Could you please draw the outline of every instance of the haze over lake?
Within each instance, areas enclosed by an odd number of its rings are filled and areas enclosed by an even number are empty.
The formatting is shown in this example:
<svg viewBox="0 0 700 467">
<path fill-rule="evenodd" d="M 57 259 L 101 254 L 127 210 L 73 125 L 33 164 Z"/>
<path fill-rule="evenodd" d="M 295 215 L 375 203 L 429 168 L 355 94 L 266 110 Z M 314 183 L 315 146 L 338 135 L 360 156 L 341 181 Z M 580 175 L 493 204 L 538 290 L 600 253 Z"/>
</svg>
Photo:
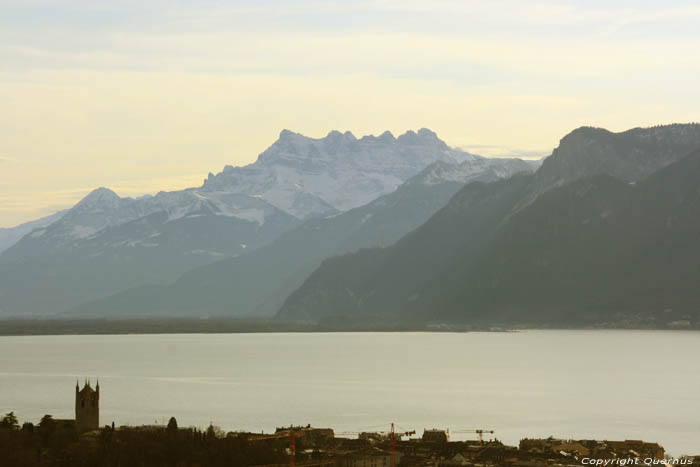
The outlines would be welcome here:
<svg viewBox="0 0 700 467">
<path fill-rule="evenodd" d="M 100 377 L 100 424 L 148 424 L 176 417 L 179 425 L 207 426 L 211 422 L 227 430 L 273 431 L 276 426 L 300 424 L 334 428 L 337 432 L 387 429 L 390 422 L 421 435 L 423 428 L 490 429 L 506 444 L 517 444 L 521 437 L 558 437 L 612 439 L 640 439 L 659 442 L 673 455 L 700 452 L 700 359 L 700 334 L 694 332 L 632 331 L 529 331 L 512 333 L 340 333 L 58 336 L 0 337 L 0 412 L 15 411 L 19 419 L 37 422 L 44 413 L 59 418 L 73 418 L 75 379 Z M 470 436 L 453 434 L 453 440 Z"/>
</svg>

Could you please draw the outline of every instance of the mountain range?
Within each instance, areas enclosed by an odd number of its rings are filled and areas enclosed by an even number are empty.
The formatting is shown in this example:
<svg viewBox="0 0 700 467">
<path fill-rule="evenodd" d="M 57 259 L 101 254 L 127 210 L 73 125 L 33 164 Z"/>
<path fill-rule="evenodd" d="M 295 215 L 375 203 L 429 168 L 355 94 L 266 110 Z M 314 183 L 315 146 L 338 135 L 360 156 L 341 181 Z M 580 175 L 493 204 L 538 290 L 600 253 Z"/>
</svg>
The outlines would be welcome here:
<svg viewBox="0 0 700 467">
<path fill-rule="evenodd" d="M 331 132 L 325 138 L 315 139 L 284 130 L 277 141 L 260 155 L 254 163 L 244 167 L 226 167 L 217 175 L 210 174 L 201 187 L 137 198 L 123 198 L 107 188 L 98 188 L 53 221 L 38 225 L 0 255 L 0 312 L 5 315 L 50 315 L 68 310 L 82 303 L 146 284 L 168 284 L 187 271 L 222 259 L 233 258 L 267 244 L 308 220 L 331 216 L 363 205 L 396 190 L 399 185 L 434 163 L 431 176 L 466 177 L 459 171 L 499 171 L 504 162 L 482 158 L 448 146 L 429 130 L 423 128 L 417 132 L 409 131 L 396 138 L 387 131 L 378 137 L 368 136 L 357 139 L 350 133 Z M 460 167 L 452 176 L 446 167 Z"/>
<path fill-rule="evenodd" d="M 429 130 L 358 138 L 335 131 L 318 140 L 287 131 L 250 166 L 225 168 L 217 175 L 210 174 L 200 187 L 136 198 L 123 198 L 106 188 L 96 189 L 72 208 L 49 218 L 1 232 L 21 238 L 0 254 L 0 314 L 7 316 L 108 317 L 273 317 L 279 321 L 329 324 L 444 323 L 539 326 L 700 326 L 699 260 L 696 242 L 700 229 L 700 124 L 677 124 L 615 132 L 584 126 L 563 137 L 551 156 L 542 161 L 482 158 L 448 146 Z"/>
<path fill-rule="evenodd" d="M 538 164 L 522 160 L 473 158 L 458 164 L 437 161 L 404 183 L 394 192 L 381 196 L 366 205 L 335 215 L 311 219 L 283 234 L 270 244 L 236 257 L 223 260 L 188 271 L 170 286 L 145 285 L 80 305 L 68 314 L 79 316 L 111 316 L 130 317 L 156 314 L 163 315 L 222 315 L 271 316 L 277 311 L 288 294 L 298 287 L 323 259 L 333 255 L 384 244 L 391 244 L 421 224 L 446 203 L 453 194 L 467 182 L 476 180 L 491 181 L 507 177 L 516 173 L 532 171 Z"/>
<path fill-rule="evenodd" d="M 612 322 L 639 325 L 663 325 L 667 323 L 700 322 L 700 293 L 694 285 L 700 281 L 697 241 L 700 224 L 699 194 L 700 125 L 672 125 L 615 133 L 593 128 L 580 128 L 562 139 L 559 146 L 534 174 L 522 174 L 491 183 L 474 182 L 465 186 L 439 211 L 425 223 L 388 248 L 374 248 L 328 259 L 285 301 L 277 316 L 279 320 L 321 322 L 447 322 L 540 325 L 599 325 Z"/>
</svg>

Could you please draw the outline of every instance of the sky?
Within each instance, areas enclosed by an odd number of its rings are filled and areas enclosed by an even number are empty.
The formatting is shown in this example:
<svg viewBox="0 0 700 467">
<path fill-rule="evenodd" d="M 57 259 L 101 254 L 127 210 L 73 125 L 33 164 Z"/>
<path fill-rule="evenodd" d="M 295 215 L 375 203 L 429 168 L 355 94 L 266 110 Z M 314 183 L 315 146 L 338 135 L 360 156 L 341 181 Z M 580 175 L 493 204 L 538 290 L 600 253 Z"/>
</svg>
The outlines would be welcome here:
<svg viewBox="0 0 700 467">
<path fill-rule="evenodd" d="M 695 1 L 541 1 L 505 0 L 199 1 L 0 0 L 0 227 L 14 226 L 70 206 L 96 187 L 108 186 L 124 197 L 201 185 L 208 172 L 218 172 L 226 165 L 246 165 L 274 141 L 283 128 L 322 138 L 331 130 L 351 131 L 357 136 L 430 127 L 448 144 L 486 155 L 518 154 L 529 157 L 549 154 L 563 136 L 578 126 L 592 125 L 616 131 L 664 123 L 700 121 L 700 4 Z"/>
</svg>

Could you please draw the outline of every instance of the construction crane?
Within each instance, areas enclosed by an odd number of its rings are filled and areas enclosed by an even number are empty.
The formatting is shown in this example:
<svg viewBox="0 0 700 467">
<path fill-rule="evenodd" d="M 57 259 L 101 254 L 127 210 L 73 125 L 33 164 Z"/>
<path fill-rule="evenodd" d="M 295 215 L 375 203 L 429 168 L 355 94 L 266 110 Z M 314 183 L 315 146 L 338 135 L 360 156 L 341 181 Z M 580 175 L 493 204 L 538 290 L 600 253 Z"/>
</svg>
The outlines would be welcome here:
<svg viewBox="0 0 700 467">
<path fill-rule="evenodd" d="M 390 431 L 381 431 L 376 433 L 380 435 L 388 438 L 390 442 L 390 467 L 395 467 L 395 444 L 397 435 L 399 439 L 403 436 L 409 436 L 415 434 L 415 430 L 411 431 L 401 432 L 396 432 L 394 423 L 390 423 Z M 342 432 L 336 434 L 340 435 L 360 435 L 367 432 L 352 431 L 354 432 Z"/>
<path fill-rule="evenodd" d="M 247 437 L 248 441 L 253 441 L 284 438 L 289 438 L 289 467 L 295 467 L 295 444 L 296 437 L 303 436 L 303 432 L 292 430 L 294 429 L 288 429 L 290 430 L 279 431 L 273 434 L 263 434 L 251 436 Z"/>
<path fill-rule="evenodd" d="M 391 425 L 390 438 L 390 467 L 395 467 L 395 437 L 398 433 L 399 438 L 405 435 L 408 436 L 415 434 L 415 430 L 406 432 L 396 433 L 394 424 L 392 421 Z"/>
<path fill-rule="evenodd" d="M 454 430 L 453 433 L 476 433 L 478 436 L 480 443 L 481 446 L 483 446 L 483 435 L 486 434 L 494 434 L 494 430 L 474 429 L 466 429 L 464 430 Z"/>
</svg>

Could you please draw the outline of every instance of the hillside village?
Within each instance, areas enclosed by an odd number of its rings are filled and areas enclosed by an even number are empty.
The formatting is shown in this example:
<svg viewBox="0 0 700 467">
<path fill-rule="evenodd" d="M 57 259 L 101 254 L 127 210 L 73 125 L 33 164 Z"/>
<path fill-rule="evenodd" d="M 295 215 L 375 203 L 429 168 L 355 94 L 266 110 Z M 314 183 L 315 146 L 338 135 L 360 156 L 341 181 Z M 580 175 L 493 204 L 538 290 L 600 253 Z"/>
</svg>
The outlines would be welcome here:
<svg viewBox="0 0 700 467">
<path fill-rule="evenodd" d="M 180 428 L 173 416 L 168 423 L 133 427 L 108 425 L 87 431 L 84 424 L 71 420 L 56 420 L 46 414 L 37 425 L 27 421 L 20 426 L 15 415 L 9 412 L 0 420 L 0 452 L 5 466 L 42 465 L 137 465 L 216 466 L 220 465 L 271 466 L 405 467 L 428 466 L 520 467 L 602 465 L 700 465 L 700 455 L 671 459 L 659 443 L 636 440 L 576 440 L 553 437 L 542 439 L 522 438 L 517 446 L 508 446 L 494 437 L 493 431 L 473 430 L 477 439 L 452 441 L 449 430 L 428 428 L 419 436 L 414 432 L 380 432 L 336 433 L 330 428 L 316 428 L 309 425 L 277 428 L 274 433 L 226 432 L 213 425 L 204 430 L 192 427 Z M 92 396 L 95 392 L 89 389 L 80 395 Z"/>
</svg>

